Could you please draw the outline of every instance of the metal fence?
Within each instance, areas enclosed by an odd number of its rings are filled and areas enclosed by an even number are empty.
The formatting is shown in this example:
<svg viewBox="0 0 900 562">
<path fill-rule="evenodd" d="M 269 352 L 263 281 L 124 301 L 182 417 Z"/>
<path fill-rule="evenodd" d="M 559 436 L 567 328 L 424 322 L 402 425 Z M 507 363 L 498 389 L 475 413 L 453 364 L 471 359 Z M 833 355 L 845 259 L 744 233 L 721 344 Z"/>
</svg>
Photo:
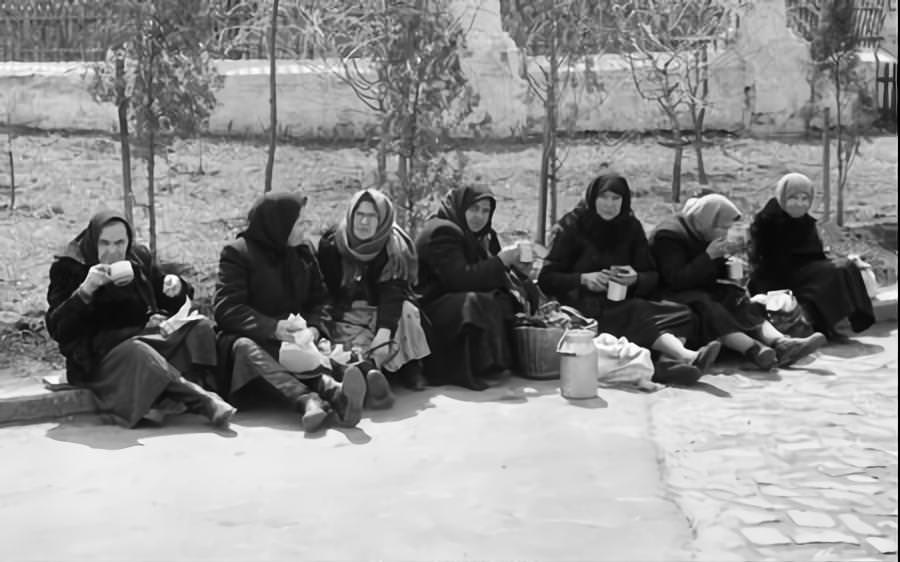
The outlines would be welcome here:
<svg viewBox="0 0 900 562">
<path fill-rule="evenodd" d="M 876 48 L 882 40 L 882 33 L 886 12 L 890 9 L 895 9 L 893 2 L 889 3 L 885 0 L 856 0 L 854 4 L 854 16 L 853 21 L 855 34 L 863 48 Z M 821 4 L 820 0 L 785 0 L 788 27 L 808 41 L 812 40 L 820 24 Z"/>
<path fill-rule="evenodd" d="M 47 61 L 98 60 L 103 58 L 104 51 L 95 35 L 96 30 L 101 29 L 109 23 L 100 2 L 93 0 L 0 0 L 0 61 Z"/>
</svg>

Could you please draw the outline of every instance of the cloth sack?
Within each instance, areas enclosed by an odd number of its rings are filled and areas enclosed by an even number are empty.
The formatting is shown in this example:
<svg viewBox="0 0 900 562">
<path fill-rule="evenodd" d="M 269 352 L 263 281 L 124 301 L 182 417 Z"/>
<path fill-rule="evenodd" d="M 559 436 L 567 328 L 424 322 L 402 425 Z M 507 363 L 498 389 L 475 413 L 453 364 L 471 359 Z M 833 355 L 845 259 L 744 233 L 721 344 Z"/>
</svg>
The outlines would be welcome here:
<svg viewBox="0 0 900 562">
<path fill-rule="evenodd" d="M 608 333 L 601 333 L 592 340 L 597 351 L 598 371 L 598 382 L 604 386 L 633 386 L 644 391 L 655 391 L 664 386 L 653 382 L 654 367 L 649 350 L 630 342 L 624 337 L 618 338 Z"/>
</svg>

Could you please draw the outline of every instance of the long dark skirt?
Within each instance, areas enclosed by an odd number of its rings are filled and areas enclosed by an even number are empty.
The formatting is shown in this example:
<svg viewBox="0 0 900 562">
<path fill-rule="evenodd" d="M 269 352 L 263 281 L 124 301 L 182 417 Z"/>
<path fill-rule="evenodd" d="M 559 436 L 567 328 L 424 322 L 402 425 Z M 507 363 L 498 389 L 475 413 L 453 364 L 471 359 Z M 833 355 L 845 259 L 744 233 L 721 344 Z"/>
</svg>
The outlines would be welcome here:
<svg viewBox="0 0 900 562">
<path fill-rule="evenodd" d="M 834 333 L 834 326 L 843 319 L 847 317 L 854 332 L 860 332 L 871 326 L 875 321 L 873 306 L 858 268 L 847 259 L 833 261 L 829 260 L 821 260 L 809 263 L 792 271 L 785 286 L 777 288 L 772 281 L 754 279 L 752 285 L 756 292 L 763 292 L 780 289 L 790 289 L 798 301 L 809 314 L 814 328 L 818 331 L 828 334 Z"/>
<path fill-rule="evenodd" d="M 748 333 L 756 330 L 767 320 L 759 307 L 750 301 L 744 289 L 730 284 L 722 284 L 713 289 L 707 290 L 697 289 L 668 293 L 667 298 L 686 305 L 696 314 L 699 322 L 699 338 L 704 343 L 728 334 L 739 332 Z"/>
<path fill-rule="evenodd" d="M 639 346 L 651 349 L 656 340 L 664 333 L 671 333 L 692 343 L 696 341 L 696 324 L 690 309 L 683 305 L 668 301 L 650 301 L 640 298 L 629 298 L 619 302 L 609 301 L 603 296 L 598 296 L 596 302 L 587 305 L 582 312 L 598 321 L 598 333 L 608 333 L 618 337 L 623 337 Z"/>
<path fill-rule="evenodd" d="M 424 360 L 424 374 L 432 385 L 453 384 L 480 391 L 489 385 L 481 378 L 490 372 L 514 367 L 511 349 L 511 322 L 516 307 L 512 296 L 496 291 L 492 292 L 470 292 L 448 293 L 422 307 L 431 322 L 429 345 L 432 354 Z"/>
<path fill-rule="evenodd" d="M 111 415 L 117 423 L 133 428 L 149 411 L 160 398 L 169 384 L 178 380 L 184 375 L 196 381 L 205 372 L 215 367 L 217 360 L 214 332 L 210 321 L 202 320 L 185 325 L 167 338 L 157 333 L 146 333 L 129 338 L 116 346 L 104 356 L 94 376 L 84 385 L 94 393 L 101 410 Z"/>
</svg>

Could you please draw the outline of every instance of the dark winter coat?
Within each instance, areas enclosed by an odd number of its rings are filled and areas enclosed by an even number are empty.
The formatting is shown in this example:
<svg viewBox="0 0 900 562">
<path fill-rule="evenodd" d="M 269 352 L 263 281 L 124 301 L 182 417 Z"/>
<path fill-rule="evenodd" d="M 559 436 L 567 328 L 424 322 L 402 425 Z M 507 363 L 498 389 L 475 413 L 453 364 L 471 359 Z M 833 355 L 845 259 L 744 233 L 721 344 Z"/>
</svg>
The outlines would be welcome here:
<svg viewBox="0 0 900 562">
<path fill-rule="evenodd" d="M 50 284 L 47 296 L 49 307 L 46 317 L 46 325 L 51 336 L 59 343 L 60 351 L 66 359 L 68 380 L 75 384 L 88 383 L 103 357 L 118 344 L 142 331 L 152 314 L 172 315 L 184 304 L 185 298 L 193 296 L 193 288 L 182 278 L 182 292 L 173 299 L 164 295 L 162 289 L 165 273 L 154 262 L 148 249 L 139 245 L 132 245 L 127 255 L 134 268 L 135 280 L 125 287 L 107 285 L 98 289 L 90 303 L 86 303 L 76 291 L 87 276 L 90 267 L 74 242 L 60 255 L 56 256 L 50 270 Z"/>
</svg>

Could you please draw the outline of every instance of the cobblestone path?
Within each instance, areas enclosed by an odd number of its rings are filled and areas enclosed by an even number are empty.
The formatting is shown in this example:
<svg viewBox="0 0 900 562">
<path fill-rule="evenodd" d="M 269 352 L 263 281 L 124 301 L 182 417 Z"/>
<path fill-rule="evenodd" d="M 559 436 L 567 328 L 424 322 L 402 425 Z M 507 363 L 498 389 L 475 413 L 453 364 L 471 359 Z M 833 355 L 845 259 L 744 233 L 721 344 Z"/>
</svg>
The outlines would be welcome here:
<svg viewBox="0 0 900 562">
<path fill-rule="evenodd" d="M 848 344 L 825 347 L 808 363 L 768 373 L 753 372 L 740 366 L 721 368 L 722 374 L 704 377 L 700 389 L 666 389 L 650 398 L 653 428 L 670 494 L 689 519 L 696 536 L 695 549 L 697 560 L 897 560 L 898 412 L 897 328 L 881 326 Z"/>
</svg>

